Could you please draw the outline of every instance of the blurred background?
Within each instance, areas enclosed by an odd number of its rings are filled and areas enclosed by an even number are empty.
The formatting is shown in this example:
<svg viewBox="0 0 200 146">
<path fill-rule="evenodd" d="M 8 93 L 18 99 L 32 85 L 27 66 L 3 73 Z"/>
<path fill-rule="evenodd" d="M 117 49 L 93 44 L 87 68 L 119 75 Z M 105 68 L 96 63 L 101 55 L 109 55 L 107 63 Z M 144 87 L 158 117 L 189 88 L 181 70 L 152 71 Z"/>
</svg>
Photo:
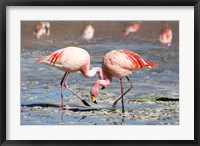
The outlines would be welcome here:
<svg viewBox="0 0 200 146">
<path fill-rule="evenodd" d="M 93 43 L 104 44 L 108 42 L 123 43 L 149 43 L 157 45 L 160 44 L 159 39 L 159 35 L 161 34 L 163 27 L 163 21 L 142 21 L 141 28 L 137 31 L 127 36 L 123 35 L 123 31 L 126 26 L 137 21 L 50 21 L 51 27 L 50 25 L 51 35 L 47 37 L 45 36 L 40 40 L 35 39 L 33 32 L 37 23 L 41 21 L 21 21 L 21 48 L 62 48 L 68 46 L 76 46 L 85 45 L 89 44 L 85 41 L 83 41 L 82 34 L 83 29 L 85 24 L 89 23 L 94 27 L 95 31 L 94 36 L 90 45 Z M 179 21 L 170 21 L 168 23 L 171 28 L 173 32 L 173 42 L 172 44 L 174 48 L 178 48 L 179 44 Z"/>
</svg>

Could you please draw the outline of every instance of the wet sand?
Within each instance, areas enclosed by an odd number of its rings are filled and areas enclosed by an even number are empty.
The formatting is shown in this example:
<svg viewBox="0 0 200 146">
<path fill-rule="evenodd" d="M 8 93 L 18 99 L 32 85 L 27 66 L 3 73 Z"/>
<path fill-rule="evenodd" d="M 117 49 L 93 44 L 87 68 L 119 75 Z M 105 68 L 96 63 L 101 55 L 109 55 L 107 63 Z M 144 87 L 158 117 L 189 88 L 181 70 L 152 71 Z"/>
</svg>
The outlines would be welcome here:
<svg viewBox="0 0 200 146">
<path fill-rule="evenodd" d="M 81 31 L 85 22 L 69 22 L 57 21 L 51 22 L 51 35 L 42 37 L 40 40 L 34 38 L 32 31 L 36 21 L 23 21 L 21 24 L 21 105 L 26 105 L 37 104 L 31 107 L 27 106 L 21 106 L 21 125 L 60 125 L 64 124 L 69 125 L 73 124 L 80 125 L 143 125 L 179 125 L 179 100 L 167 100 L 170 99 L 179 99 L 179 26 L 178 22 L 169 22 L 173 32 L 173 39 L 172 46 L 168 47 L 162 45 L 158 40 L 161 30 L 162 22 L 143 22 L 140 30 L 133 34 L 125 36 L 121 33 L 126 22 L 118 22 L 114 21 L 110 22 L 90 22 L 95 29 L 95 34 L 93 39 L 89 42 L 85 41 L 81 36 Z M 69 82 L 69 86 L 80 95 L 85 98 L 94 108 L 90 109 L 82 106 L 81 102 L 68 91 L 64 91 L 65 97 L 66 110 L 62 111 L 59 107 L 49 106 L 48 104 L 60 105 L 60 88 L 59 84 L 64 72 L 58 70 L 48 66 L 34 62 L 35 59 L 49 54 L 56 50 L 68 46 L 75 46 L 83 48 L 88 51 L 91 56 L 91 68 L 95 66 L 101 67 L 102 57 L 110 50 L 123 48 L 131 50 L 139 54 L 143 57 L 156 63 L 157 67 L 154 69 L 141 69 L 134 72 L 131 79 L 135 86 L 133 90 L 125 96 L 125 114 L 121 114 L 121 102 L 118 103 L 116 109 L 111 108 L 114 101 L 120 94 L 120 88 L 119 79 L 114 78 L 112 84 L 105 89 L 100 91 L 100 94 L 97 100 L 98 106 L 91 103 L 89 91 L 97 77 L 91 78 L 85 78 L 79 73 L 75 73 L 70 76 Z M 124 78 L 125 89 L 129 89 L 129 85 Z M 45 107 L 42 103 L 48 103 Z"/>
</svg>

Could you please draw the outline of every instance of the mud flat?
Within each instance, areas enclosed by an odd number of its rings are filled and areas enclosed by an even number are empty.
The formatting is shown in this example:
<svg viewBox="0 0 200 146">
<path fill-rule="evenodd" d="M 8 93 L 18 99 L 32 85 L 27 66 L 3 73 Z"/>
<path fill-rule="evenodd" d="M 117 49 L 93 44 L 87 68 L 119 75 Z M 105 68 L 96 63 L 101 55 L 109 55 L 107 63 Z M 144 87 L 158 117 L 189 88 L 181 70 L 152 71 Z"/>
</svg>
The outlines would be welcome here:
<svg viewBox="0 0 200 146">
<path fill-rule="evenodd" d="M 51 104 L 46 104 L 46 106 L 41 106 L 45 104 L 30 106 L 21 106 L 22 116 L 22 124 L 26 125 L 30 125 L 34 124 L 43 125 L 49 124 L 58 125 L 113 125 L 179 125 L 179 100 L 168 100 L 171 98 L 163 97 L 167 100 L 164 101 L 156 101 L 160 98 L 156 98 L 142 98 L 128 99 L 125 105 L 126 109 L 124 114 L 121 113 L 120 102 L 116 109 L 112 109 L 108 103 L 100 102 L 98 106 L 94 105 L 90 108 L 81 105 L 81 103 L 77 101 L 77 103 L 68 103 L 66 110 L 62 110 L 56 106 L 51 106 Z M 58 105 L 60 104 L 55 104 Z"/>
</svg>

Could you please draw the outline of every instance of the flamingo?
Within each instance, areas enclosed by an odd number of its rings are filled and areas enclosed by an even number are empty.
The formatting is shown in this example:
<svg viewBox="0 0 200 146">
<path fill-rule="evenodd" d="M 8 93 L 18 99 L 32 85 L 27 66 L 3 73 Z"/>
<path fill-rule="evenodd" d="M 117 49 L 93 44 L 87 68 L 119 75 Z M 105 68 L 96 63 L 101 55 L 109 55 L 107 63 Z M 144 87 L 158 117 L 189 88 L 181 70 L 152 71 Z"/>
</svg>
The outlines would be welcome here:
<svg viewBox="0 0 200 146">
<path fill-rule="evenodd" d="M 133 33 L 137 31 L 141 28 L 141 23 L 142 25 L 141 21 L 139 21 L 135 23 L 126 27 L 125 28 L 123 31 L 124 36 L 125 35 L 129 35 L 129 33 Z"/>
<path fill-rule="evenodd" d="M 86 24 L 83 29 L 83 35 L 82 36 L 85 40 L 89 41 L 93 38 L 94 34 L 94 30 L 95 31 L 93 27 L 89 24 Z"/>
<path fill-rule="evenodd" d="M 38 22 L 40 23 L 36 24 L 34 32 L 33 32 L 36 38 L 39 39 L 41 38 L 41 36 L 45 35 L 49 36 L 50 34 L 50 23 L 48 22 Z"/>
<path fill-rule="evenodd" d="M 102 66 L 104 79 L 100 79 L 96 81 L 90 91 L 92 102 L 97 103 L 96 100 L 97 95 L 98 97 L 99 91 L 98 87 L 102 85 L 102 89 L 111 84 L 113 76 L 120 79 L 121 91 L 121 96 L 114 102 L 113 107 L 115 107 L 115 106 L 120 99 L 122 99 L 122 113 L 124 113 L 124 101 L 123 96 L 131 90 L 134 86 L 132 82 L 130 80 L 128 76 L 131 75 L 133 70 L 146 67 L 152 68 L 156 67 L 154 63 L 143 59 L 137 54 L 129 50 L 119 49 L 121 50 L 113 50 L 107 53 L 104 57 L 102 62 Z M 123 87 L 122 80 L 123 77 L 126 77 L 130 85 L 130 87 L 125 93 Z"/>
<path fill-rule="evenodd" d="M 83 102 L 84 105 L 89 106 L 90 106 L 83 98 L 78 95 L 67 85 L 69 74 L 75 72 L 80 71 L 84 77 L 92 77 L 96 75 L 98 72 L 99 78 L 99 79 L 103 79 L 103 76 L 102 69 L 98 67 L 94 67 L 93 69 L 89 70 L 90 66 L 90 57 L 89 53 L 85 50 L 81 48 L 75 47 L 67 47 L 56 51 L 49 55 L 38 59 L 35 61 L 38 62 L 43 63 L 57 68 L 65 72 L 65 73 L 60 83 L 61 87 L 61 106 L 62 110 L 64 108 L 63 89 L 64 87 L 68 89 L 70 91 Z"/>
<path fill-rule="evenodd" d="M 172 31 L 168 26 L 168 24 L 164 24 L 162 32 L 160 35 L 159 40 L 162 44 L 167 46 L 171 46 L 172 38 L 173 38 Z"/>
</svg>

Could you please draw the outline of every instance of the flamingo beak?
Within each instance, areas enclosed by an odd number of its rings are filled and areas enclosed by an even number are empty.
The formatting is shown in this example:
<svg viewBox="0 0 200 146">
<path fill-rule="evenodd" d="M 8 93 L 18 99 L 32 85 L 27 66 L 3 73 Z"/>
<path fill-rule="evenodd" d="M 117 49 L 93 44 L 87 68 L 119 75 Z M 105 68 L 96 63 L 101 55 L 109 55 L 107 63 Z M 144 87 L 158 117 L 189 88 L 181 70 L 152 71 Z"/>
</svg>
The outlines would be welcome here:
<svg viewBox="0 0 200 146">
<path fill-rule="evenodd" d="M 97 104 L 96 99 L 96 98 L 93 94 L 91 98 L 91 99 L 93 103 Z"/>
</svg>

